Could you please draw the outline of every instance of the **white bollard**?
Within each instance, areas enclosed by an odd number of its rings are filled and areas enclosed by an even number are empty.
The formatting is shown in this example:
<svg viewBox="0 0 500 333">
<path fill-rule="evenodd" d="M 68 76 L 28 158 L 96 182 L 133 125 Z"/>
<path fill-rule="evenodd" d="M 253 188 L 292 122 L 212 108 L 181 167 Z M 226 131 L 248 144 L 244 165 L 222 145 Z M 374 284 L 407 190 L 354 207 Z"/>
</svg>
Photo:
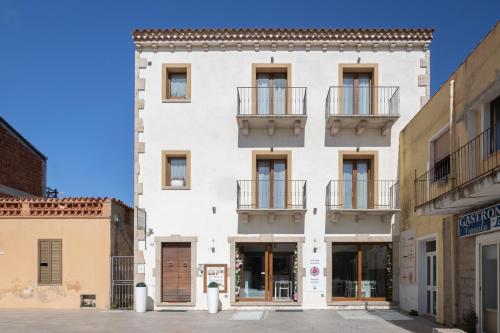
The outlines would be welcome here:
<svg viewBox="0 0 500 333">
<path fill-rule="evenodd" d="M 138 283 L 135 288 L 135 304 L 136 312 L 145 313 L 147 309 L 147 288 L 145 284 L 142 284 Z"/>
<path fill-rule="evenodd" d="M 218 312 L 219 302 L 219 290 L 218 286 L 216 287 L 209 287 L 207 288 L 207 292 L 208 312 L 211 314 L 215 314 Z"/>
</svg>

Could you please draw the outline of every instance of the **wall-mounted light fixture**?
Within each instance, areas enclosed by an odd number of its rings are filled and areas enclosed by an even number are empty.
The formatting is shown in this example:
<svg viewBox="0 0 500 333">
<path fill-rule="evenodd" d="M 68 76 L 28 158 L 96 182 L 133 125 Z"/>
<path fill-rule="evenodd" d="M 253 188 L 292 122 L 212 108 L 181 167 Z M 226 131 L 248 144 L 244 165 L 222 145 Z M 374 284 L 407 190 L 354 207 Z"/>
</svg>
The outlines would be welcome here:
<svg viewBox="0 0 500 333">
<path fill-rule="evenodd" d="M 314 208 L 313 210 L 313 214 L 316 215 L 317 213 L 317 208 Z"/>
<path fill-rule="evenodd" d="M 214 206 L 213 205 L 212 210 L 213 214 L 216 214 L 216 207 Z"/>
<path fill-rule="evenodd" d="M 316 253 L 318 249 L 317 242 L 316 238 L 314 238 L 313 253 Z"/>
<path fill-rule="evenodd" d="M 153 229 L 149 228 L 146 235 L 149 236 L 153 235 L 154 234 Z"/>
<path fill-rule="evenodd" d="M 274 57 L 271 57 L 271 64 L 275 63 L 274 62 Z"/>
<path fill-rule="evenodd" d="M 356 147 L 356 152 L 359 152 L 360 151 L 360 147 Z"/>
<path fill-rule="evenodd" d="M 358 57 L 357 59 L 357 63 L 360 64 L 361 60 L 361 57 Z"/>
<path fill-rule="evenodd" d="M 213 237 L 212 240 L 212 245 L 209 250 L 211 253 L 215 253 L 215 241 Z"/>
</svg>

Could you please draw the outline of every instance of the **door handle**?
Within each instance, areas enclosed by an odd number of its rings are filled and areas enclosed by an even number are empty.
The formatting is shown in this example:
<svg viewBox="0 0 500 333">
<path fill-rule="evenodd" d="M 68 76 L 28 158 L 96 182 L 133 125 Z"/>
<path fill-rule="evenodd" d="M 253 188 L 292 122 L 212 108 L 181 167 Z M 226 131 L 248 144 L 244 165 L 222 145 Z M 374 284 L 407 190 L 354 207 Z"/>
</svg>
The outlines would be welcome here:
<svg viewBox="0 0 500 333">
<path fill-rule="evenodd" d="M 169 261 L 169 267 L 172 267 L 173 266 L 173 262 L 171 261 Z"/>
<path fill-rule="evenodd" d="M 187 263 L 188 262 L 184 261 L 183 266 L 186 267 L 187 267 Z"/>
</svg>

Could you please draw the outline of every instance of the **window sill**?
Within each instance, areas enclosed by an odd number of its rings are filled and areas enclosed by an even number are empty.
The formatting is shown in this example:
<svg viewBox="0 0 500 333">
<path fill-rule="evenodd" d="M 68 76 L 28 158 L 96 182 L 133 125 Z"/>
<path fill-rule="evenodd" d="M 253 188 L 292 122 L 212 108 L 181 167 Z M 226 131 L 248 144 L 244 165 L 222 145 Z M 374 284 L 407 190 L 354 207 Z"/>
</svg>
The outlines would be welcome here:
<svg viewBox="0 0 500 333">
<path fill-rule="evenodd" d="M 191 99 L 189 98 L 180 98 L 176 99 L 162 99 L 162 102 L 165 103 L 190 103 L 191 101 Z"/>
<path fill-rule="evenodd" d="M 54 287 L 54 286 L 58 287 L 62 287 L 64 285 L 61 283 L 57 283 L 47 284 L 39 283 L 38 282 L 37 287 Z"/>
<path fill-rule="evenodd" d="M 189 190 L 192 188 L 189 186 L 162 186 L 162 190 Z"/>
</svg>

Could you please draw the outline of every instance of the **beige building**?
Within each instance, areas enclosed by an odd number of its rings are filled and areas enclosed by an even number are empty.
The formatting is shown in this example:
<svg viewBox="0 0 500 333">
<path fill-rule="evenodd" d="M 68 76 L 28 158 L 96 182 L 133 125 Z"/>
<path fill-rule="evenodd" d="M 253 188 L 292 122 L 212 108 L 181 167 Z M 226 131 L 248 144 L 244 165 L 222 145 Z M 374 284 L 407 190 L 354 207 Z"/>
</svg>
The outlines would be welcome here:
<svg viewBox="0 0 500 333">
<path fill-rule="evenodd" d="M 438 322 L 450 325 L 462 325 L 466 315 L 473 310 L 479 317 L 479 332 L 499 332 L 499 321 L 498 303 L 499 297 L 500 217 L 500 25 L 498 22 L 429 101 L 403 130 L 400 136 L 400 161 L 401 203 L 399 249 L 400 303 L 402 308 L 433 316 Z"/>
<path fill-rule="evenodd" d="M 85 307 L 95 307 L 101 309 L 132 306 L 133 278 L 133 210 L 118 200 L 95 198 L 34 199 L 0 198 L 0 308 L 52 308 L 65 309 Z"/>
</svg>

